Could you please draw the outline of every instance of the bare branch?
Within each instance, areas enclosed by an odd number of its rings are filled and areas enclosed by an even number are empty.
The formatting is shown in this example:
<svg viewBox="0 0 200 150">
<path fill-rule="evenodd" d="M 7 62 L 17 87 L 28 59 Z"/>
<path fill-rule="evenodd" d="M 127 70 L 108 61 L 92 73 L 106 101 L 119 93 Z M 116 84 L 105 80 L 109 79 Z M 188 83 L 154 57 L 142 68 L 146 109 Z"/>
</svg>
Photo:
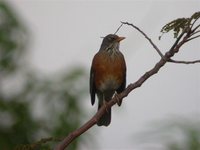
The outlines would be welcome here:
<svg viewBox="0 0 200 150">
<path fill-rule="evenodd" d="M 97 116 L 102 116 L 103 114 L 104 112 L 105 114 L 106 108 L 104 107 L 102 107 L 92 118 L 81 127 L 78 129 L 72 132 L 54 149 L 57 150 L 63 150 L 77 137 L 81 135 L 81 134 L 85 132 L 97 123 L 97 119 L 95 119 L 99 117 Z"/>
<path fill-rule="evenodd" d="M 192 31 L 193 32 L 195 32 L 200 26 L 200 24 L 196 26 Z"/>
<path fill-rule="evenodd" d="M 197 31 L 190 34 L 192 36 L 200 32 L 200 30 Z"/>
<path fill-rule="evenodd" d="M 121 23 L 121 24 L 115 32 L 114 34 L 116 34 L 120 29 L 123 25 L 123 23 Z"/>
<path fill-rule="evenodd" d="M 163 58 L 163 54 L 162 53 L 159 49 L 152 41 L 145 33 L 136 26 L 130 23 L 126 22 L 122 22 L 120 23 L 125 24 L 131 26 L 137 30 L 147 39 L 157 52 L 160 56 L 162 58 Z"/>
<path fill-rule="evenodd" d="M 190 28 L 192 29 L 197 21 L 199 17 L 192 22 L 194 23 L 192 23 Z M 195 31 L 198 27 L 199 26 L 195 27 L 196 28 L 192 30 Z"/>
<path fill-rule="evenodd" d="M 18 150 L 32 150 L 39 149 L 41 145 L 43 145 L 49 142 L 59 142 L 63 139 L 59 138 L 49 137 L 47 138 L 43 138 L 36 142 L 31 144 L 26 144 L 18 145 L 13 149 Z"/>
<path fill-rule="evenodd" d="M 178 44 L 181 39 L 185 33 L 185 31 L 186 29 L 183 31 L 182 32 L 178 37 L 175 42 L 170 49 L 171 50 L 175 49 L 175 46 L 176 48 Z M 188 37 L 190 36 L 188 35 L 187 35 Z"/>
<path fill-rule="evenodd" d="M 187 39 L 186 43 L 187 42 L 193 40 L 200 37 L 200 35 L 198 35 Z"/>
<path fill-rule="evenodd" d="M 200 63 L 200 60 L 188 61 L 180 61 L 171 59 L 169 60 L 168 61 L 168 62 L 180 64 L 193 64 Z"/>
</svg>

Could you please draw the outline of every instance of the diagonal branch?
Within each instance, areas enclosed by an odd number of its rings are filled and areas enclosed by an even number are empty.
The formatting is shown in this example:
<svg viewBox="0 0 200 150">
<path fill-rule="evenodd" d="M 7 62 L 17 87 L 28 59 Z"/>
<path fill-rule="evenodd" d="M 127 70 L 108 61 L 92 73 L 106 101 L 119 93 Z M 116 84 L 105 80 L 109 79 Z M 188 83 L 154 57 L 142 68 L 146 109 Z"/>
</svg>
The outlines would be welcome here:
<svg viewBox="0 0 200 150">
<path fill-rule="evenodd" d="M 64 150 L 75 138 L 79 136 L 88 130 L 95 125 L 101 116 L 105 113 L 106 113 L 106 109 L 110 108 L 114 105 L 120 100 L 121 101 L 127 96 L 128 96 L 130 92 L 139 87 L 149 78 L 158 72 L 179 50 L 183 44 L 187 42 L 187 39 L 190 37 L 187 33 L 184 37 L 184 33 L 182 33 L 177 39 L 175 43 L 170 50 L 163 55 L 160 60 L 152 69 L 148 71 L 143 75 L 134 83 L 129 84 L 125 90 L 121 93 L 116 96 L 115 96 L 107 103 L 107 107 L 101 107 L 95 115 L 87 122 L 81 127 L 78 129 L 70 133 L 55 149 L 56 150 Z M 157 50 L 157 47 L 153 43 L 146 35 L 146 34 L 137 27 L 127 22 L 125 23 L 124 21 L 124 24 L 130 25 L 135 28 L 143 34 Z"/>
<path fill-rule="evenodd" d="M 192 23 L 190 27 L 192 30 L 193 27 L 200 17 L 199 15 L 196 19 L 195 17 L 195 19 Z M 194 19 L 192 16 L 191 19 Z M 198 28 L 198 27 L 197 26 L 197 28 Z M 195 30 L 196 30 L 196 29 L 195 28 Z"/>
<path fill-rule="evenodd" d="M 198 35 L 187 39 L 187 42 L 195 39 L 200 37 L 200 35 Z"/>
<path fill-rule="evenodd" d="M 180 64 L 193 64 L 200 63 L 200 60 L 188 61 L 180 61 L 171 59 L 169 60 L 168 61 L 168 62 Z"/>
<path fill-rule="evenodd" d="M 191 35 L 192 36 L 200 32 L 200 30 L 199 30 L 195 32 L 192 32 Z"/>
<path fill-rule="evenodd" d="M 192 31 L 193 32 L 195 32 L 200 26 L 200 24 L 196 26 Z"/>
<path fill-rule="evenodd" d="M 115 32 L 114 34 L 118 34 L 117 33 L 123 25 L 123 23 L 121 23 L 121 24 Z"/>
<path fill-rule="evenodd" d="M 163 58 L 163 54 L 162 53 L 159 49 L 152 41 L 143 31 L 136 26 L 130 23 L 126 22 L 122 22 L 120 23 L 125 24 L 131 26 L 137 30 L 147 39 L 157 52 L 160 56 L 162 58 Z"/>
</svg>

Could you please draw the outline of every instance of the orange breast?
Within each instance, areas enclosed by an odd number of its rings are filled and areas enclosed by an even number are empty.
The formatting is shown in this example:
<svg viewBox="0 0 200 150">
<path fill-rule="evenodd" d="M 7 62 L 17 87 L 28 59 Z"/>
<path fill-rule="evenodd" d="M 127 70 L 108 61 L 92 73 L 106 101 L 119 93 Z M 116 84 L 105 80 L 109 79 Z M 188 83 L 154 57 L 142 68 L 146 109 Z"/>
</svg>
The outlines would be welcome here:
<svg viewBox="0 0 200 150">
<path fill-rule="evenodd" d="M 124 58 L 122 54 L 123 53 L 118 52 L 114 54 L 113 55 L 113 56 L 106 52 L 98 52 L 95 56 L 93 60 L 93 64 L 94 76 L 95 85 L 97 89 L 102 91 L 107 90 L 114 90 L 118 89 L 124 80 L 124 78 L 126 70 L 126 66 Z"/>
</svg>

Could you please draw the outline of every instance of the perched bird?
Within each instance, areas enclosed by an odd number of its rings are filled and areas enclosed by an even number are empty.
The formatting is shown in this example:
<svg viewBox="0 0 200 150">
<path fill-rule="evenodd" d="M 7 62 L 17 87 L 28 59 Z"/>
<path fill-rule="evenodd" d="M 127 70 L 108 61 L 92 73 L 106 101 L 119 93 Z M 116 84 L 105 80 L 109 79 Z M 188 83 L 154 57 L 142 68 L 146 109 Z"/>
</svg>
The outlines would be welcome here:
<svg viewBox="0 0 200 150">
<path fill-rule="evenodd" d="M 98 109 L 99 109 L 103 106 L 107 107 L 106 106 L 106 102 L 107 102 L 112 99 L 112 98 L 115 93 L 115 92 L 120 93 L 125 89 L 126 85 L 126 65 L 125 60 L 123 55 L 119 50 L 120 41 L 121 41 L 126 38 L 124 37 L 120 37 L 114 34 L 110 34 L 105 37 L 104 38 L 99 51 L 96 54 L 93 59 L 91 68 L 90 73 L 90 93 L 92 106 L 94 104 L 95 100 L 95 94 L 97 94 L 98 100 Z M 109 108 L 103 116 L 98 120 L 97 125 L 100 126 L 107 126 L 110 124 L 111 120 L 111 108 Z M 118 103 L 119 107 L 121 104 L 119 101 Z"/>
</svg>

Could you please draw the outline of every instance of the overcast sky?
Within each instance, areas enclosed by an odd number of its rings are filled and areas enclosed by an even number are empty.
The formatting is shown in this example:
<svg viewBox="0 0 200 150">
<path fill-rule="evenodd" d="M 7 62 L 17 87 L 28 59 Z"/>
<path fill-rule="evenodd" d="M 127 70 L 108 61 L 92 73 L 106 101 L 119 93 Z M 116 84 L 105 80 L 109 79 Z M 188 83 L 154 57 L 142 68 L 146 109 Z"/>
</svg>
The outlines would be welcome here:
<svg viewBox="0 0 200 150">
<path fill-rule="evenodd" d="M 93 56 L 99 50 L 102 39 L 100 37 L 104 36 L 110 33 L 114 33 L 119 26 L 121 21 L 127 21 L 136 25 L 142 29 L 156 43 L 163 53 L 170 48 L 174 41 L 172 34 L 165 35 L 160 42 L 158 38 L 162 26 L 174 19 L 181 17 L 189 17 L 195 12 L 200 10 L 200 0 L 147 0 L 117 1 L 111 0 L 97 1 L 77 0 L 73 1 L 65 0 L 9 0 L 10 2 L 20 15 L 30 30 L 32 42 L 30 45 L 30 50 L 28 54 L 30 65 L 44 74 L 51 75 L 63 69 L 71 68 L 73 65 L 82 66 L 89 70 Z M 200 108 L 200 64 L 190 65 L 167 64 L 157 74 L 146 81 L 143 86 L 131 93 L 124 101 L 122 107 L 118 108 L 116 105 L 113 109 L 112 118 L 112 122 L 110 126 L 106 128 L 104 127 L 100 128 L 96 126 L 89 131 L 96 136 L 97 144 L 83 143 L 79 150 L 143 150 L 142 146 L 139 146 L 134 143 L 134 135 L 144 130 L 153 121 L 169 118 L 175 116 L 189 117 L 191 116 L 199 118 Z M 120 48 L 125 57 L 127 64 L 127 84 L 135 81 L 148 70 L 152 68 L 159 59 L 159 55 L 156 52 L 143 36 L 129 26 L 123 26 L 117 35 L 126 36 L 126 40 L 122 41 Z M 187 60 L 200 59 L 200 43 L 198 39 L 184 46 L 174 59 L 183 60 Z M 92 107 L 88 96 L 85 102 L 85 106 L 89 114 L 96 113 L 96 107 Z"/>
</svg>

